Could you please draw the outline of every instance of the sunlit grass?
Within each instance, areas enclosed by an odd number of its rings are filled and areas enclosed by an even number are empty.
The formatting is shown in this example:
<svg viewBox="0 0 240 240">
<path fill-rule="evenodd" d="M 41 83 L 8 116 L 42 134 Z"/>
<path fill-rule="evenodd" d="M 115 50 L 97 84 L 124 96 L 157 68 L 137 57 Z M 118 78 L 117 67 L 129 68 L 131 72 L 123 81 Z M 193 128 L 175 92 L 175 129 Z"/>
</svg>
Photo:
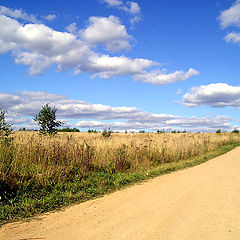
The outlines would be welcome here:
<svg viewBox="0 0 240 240">
<path fill-rule="evenodd" d="M 15 132 L 13 142 L 9 145 L 0 144 L 0 195 L 1 199 L 0 212 L 0 222 L 8 220 L 31 216 L 35 214 L 55 209 L 59 207 L 68 205 L 76 201 L 81 202 L 137 181 L 150 177 L 200 163 L 209 158 L 211 153 L 216 152 L 214 156 L 230 149 L 240 142 L 240 134 L 223 133 L 219 134 L 162 133 L 156 134 L 152 133 L 130 134 L 113 133 L 109 138 L 105 138 L 99 133 L 61 133 L 54 137 L 40 136 L 35 132 Z M 224 150 L 223 146 L 231 146 Z"/>
</svg>

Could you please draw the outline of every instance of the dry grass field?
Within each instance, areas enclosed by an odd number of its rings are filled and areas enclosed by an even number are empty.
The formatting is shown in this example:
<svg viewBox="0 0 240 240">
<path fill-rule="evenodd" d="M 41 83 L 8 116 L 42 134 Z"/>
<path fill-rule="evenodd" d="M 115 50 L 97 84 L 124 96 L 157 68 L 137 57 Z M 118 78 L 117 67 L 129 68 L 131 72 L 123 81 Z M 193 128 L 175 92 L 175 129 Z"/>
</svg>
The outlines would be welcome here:
<svg viewBox="0 0 240 240">
<path fill-rule="evenodd" d="M 225 146 L 234 146 L 240 142 L 240 134 L 226 133 L 217 134 L 211 133 L 112 133 L 110 137 L 103 137 L 101 133 L 58 133 L 55 137 L 41 136 L 36 132 L 19 132 L 13 133 L 14 141 L 9 145 L 0 144 L 0 177 L 1 189 L 0 221 L 4 222 L 13 219 L 31 216 L 35 214 L 51 210 L 78 201 L 83 201 L 103 194 L 123 186 L 146 178 L 151 169 L 167 166 L 164 170 L 157 170 L 155 175 L 184 167 L 195 161 L 197 157 L 202 157 Z"/>
<path fill-rule="evenodd" d="M 14 143 L 17 147 L 16 152 L 15 166 L 26 165 L 29 167 L 37 167 L 38 174 L 51 175 L 55 171 L 66 171 L 66 168 L 80 164 L 81 167 L 102 167 L 106 168 L 111 167 L 116 171 L 120 171 L 132 168 L 134 169 L 143 166 L 148 166 L 154 164 L 162 164 L 169 162 L 180 161 L 190 157 L 197 156 L 210 151 L 224 145 L 235 143 L 240 141 L 240 134 L 223 133 L 219 134 L 211 133 L 175 133 L 162 133 L 158 134 L 154 133 L 113 133 L 110 138 L 104 138 L 101 133 L 60 133 L 54 137 L 40 136 L 35 132 L 16 132 L 14 135 Z"/>
</svg>

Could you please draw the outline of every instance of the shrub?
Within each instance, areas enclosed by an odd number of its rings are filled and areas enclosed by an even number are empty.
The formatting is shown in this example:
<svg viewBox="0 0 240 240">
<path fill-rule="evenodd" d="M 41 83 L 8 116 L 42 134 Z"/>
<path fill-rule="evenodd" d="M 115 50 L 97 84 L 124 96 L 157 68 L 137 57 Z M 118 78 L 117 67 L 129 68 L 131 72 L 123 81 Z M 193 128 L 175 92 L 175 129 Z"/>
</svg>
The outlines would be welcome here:
<svg viewBox="0 0 240 240">
<path fill-rule="evenodd" d="M 102 133 L 102 136 L 106 138 L 109 138 L 111 136 L 112 132 L 110 129 L 110 127 L 108 130 L 104 129 Z"/>
<path fill-rule="evenodd" d="M 237 129 L 235 129 L 231 132 L 234 133 L 239 133 L 239 130 Z"/>
</svg>

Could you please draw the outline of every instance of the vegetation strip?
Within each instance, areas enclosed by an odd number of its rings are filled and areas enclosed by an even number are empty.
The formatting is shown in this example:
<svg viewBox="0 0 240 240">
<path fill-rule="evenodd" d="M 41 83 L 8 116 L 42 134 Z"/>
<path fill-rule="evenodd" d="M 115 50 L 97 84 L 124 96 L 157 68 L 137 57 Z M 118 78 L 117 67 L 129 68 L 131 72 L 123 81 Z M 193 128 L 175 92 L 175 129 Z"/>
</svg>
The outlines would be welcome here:
<svg viewBox="0 0 240 240">
<path fill-rule="evenodd" d="M 224 146 L 223 146 L 199 156 L 192 157 L 185 160 L 171 162 L 167 162 L 163 164 L 156 164 L 146 167 L 143 165 L 136 169 L 128 169 L 121 171 L 116 171 L 114 167 L 104 168 L 96 167 L 92 170 L 90 165 L 88 171 L 83 171 L 83 168 L 71 168 L 72 172 L 68 174 L 66 178 L 57 181 L 52 177 L 41 179 L 41 173 L 39 176 L 34 173 L 34 177 L 29 175 L 29 170 L 31 173 L 31 165 L 29 165 L 28 173 L 25 177 L 23 173 L 18 176 L 10 176 L 14 179 L 3 178 L 3 163 L 1 169 L 1 187 L 2 192 L 5 192 L 5 200 L 2 195 L 2 201 L 0 207 L 0 223 L 2 224 L 11 221 L 31 217 L 35 215 L 60 208 L 64 206 L 68 206 L 72 203 L 79 203 L 114 191 L 138 182 L 157 176 L 185 168 L 194 166 L 227 152 L 240 144 L 238 143 L 234 143 Z M 1 162 L 3 162 L 4 154 L 6 159 L 17 150 L 13 148 L 8 153 L 2 144 L 0 150 Z M 8 171 L 13 167 L 14 161 L 11 162 Z M 7 148 L 11 148 L 13 146 L 7 146 Z M 36 169 L 32 169 L 33 173 Z M 10 154 L 9 156 L 5 155 Z"/>
</svg>

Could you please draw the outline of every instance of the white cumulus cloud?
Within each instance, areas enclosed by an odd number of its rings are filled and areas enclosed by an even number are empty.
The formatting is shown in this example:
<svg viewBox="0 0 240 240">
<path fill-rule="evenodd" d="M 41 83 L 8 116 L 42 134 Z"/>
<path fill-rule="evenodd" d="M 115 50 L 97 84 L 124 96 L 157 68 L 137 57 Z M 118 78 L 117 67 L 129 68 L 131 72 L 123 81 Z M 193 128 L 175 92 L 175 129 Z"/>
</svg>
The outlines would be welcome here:
<svg viewBox="0 0 240 240">
<path fill-rule="evenodd" d="M 148 73 L 147 72 L 140 74 L 138 74 L 134 75 L 134 79 L 144 82 L 150 83 L 158 85 L 163 85 L 168 84 L 179 81 L 183 81 L 189 78 L 189 77 L 199 75 L 199 72 L 196 70 L 191 68 L 186 72 L 180 71 L 176 71 L 172 73 L 168 73 L 162 72 L 159 70 L 154 70 Z"/>
<path fill-rule="evenodd" d="M 231 26 L 235 26 L 240 27 L 240 1 L 238 0 L 234 2 L 234 3 L 229 9 L 222 11 L 219 17 L 221 27 L 224 28 Z"/>
<path fill-rule="evenodd" d="M 239 28 L 240 26 L 240 0 L 238 0 L 233 3 L 233 4 L 229 9 L 222 11 L 219 17 L 221 27 L 224 29 L 228 27 L 235 27 Z M 230 42 L 235 44 L 239 44 L 240 42 L 240 33 L 235 31 L 231 31 L 233 32 L 228 33 L 224 38 L 225 41 L 229 43 Z"/>
<path fill-rule="evenodd" d="M 16 19 L 27 20 L 25 21 L 36 23 L 37 21 L 36 16 L 28 14 L 21 10 L 17 9 L 8 8 L 4 6 L 0 6 L 0 15 L 5 15 Z"/>
<path fill-rule="evenodd" d="M 124 56 L 116 57 L 111 57 L 107 55 L 103 55 L 93 60 L 91 67 L 97 72 L 99 72 L 94 75 L 98 75 L 102 78 L 109 78 L 115 75 L 132 75 L 143 72 L 144 70 L 145 69 L 155 65 L 157 65 L 157 63 L 151 61 L 146 59 L 140 59 L 142 58 L 136 59 L 130 59 Z"/>
<path fill-rule="evenodd" d="M 125 11 L 131 13 L 133 15 L 141 14 L 140 13 L 141 10 L 139 4 L 136 2 L 129 1 L 128 3 L 127 1 L 125 6 L 124 4 L 121 8 Z"/>
<path fill-rule="evenodd" d="M 191 76 L 196 75 L 197 71 L 192 69 L 185 73 L 181 70 L 171 74 L 165 74 L 156 69 L 148 73 L 148 69 L 160 64 L 149 59 L 139 58 L 132 59 L 123 55 L 121 56 L 111 56 L 107 54 L 102 54 L 95 52 L 95 45 L 102 44 L 108 51 L 113 51 L 131 48 L 130 42 L 131 38 L 128 34 L 124 25 L 121 24 L 119 19 L 113 16 L 105 17 L 90 17 L 90 22 L 86 29 L 81 30 L 79 35 L 75 22 L 67 27 L 68 32 L 61 31 L 57 31 L 43 24 L 35 23 L 21 23 L 16 19 L 8 16 L 0 12 L 0 54 L 8 52 L 11 52 L 16 64 L 22 64 L 28 66 L 30 74 L 34 75 L 43 74 L 46 69 L 55 63 L 58 71 L 73 70 L 74 74 L 78 74 L 82 72 L 90 73 L 94 77 L 98 76 L 102 78 L 108 78 L 116 76 L 121 76 L 128 75 L 140 80 L 147 82 L 159 84 L 163 84 L 186 79 Z"/>
<path fill-rule="evenodd" d="M 121 6 L 123 4 L 122 1 L 118 0 L 101 0 L 106 3 L 110 6 L 113 7 L 117 6 Z"/>
<path fill-rule="evenodd" d="M 89 20 L 89 25 L 85 30 L 81 31 L 82 38 L 86 41 L 93 44 L 102 44 L 106 49 L 110 51 L 129 50 L 131 47 L 129 41 L 132 37 L 128 34 L 126 29 L 124 25 L 121 24 L 120 19 L 112 15 L 108 17 L 90 17 Z"/>
<path fill-rule="evenodd" d="M 113 7 L 117 7 L 117 8 L 126 12 L 130 14 L 131 16 L 130 22 L 132 26 L 132 28 L 134 24 L 140 21 L 141 21 L 141 9 L 138 3 L 133 1 L 125 1 L 127 2 L 116 0 L 99 0 L 102 2 L 107 3 L 108 6 Z"/>
<path fill-rule="evenodd" d="M 59 70 L 74 69 L 77 73 L 82 71 L 100 75 L 98 76 L 110 77 L 118 75 L 129 75 L 143 70 L 155 64 L 151 60 L 143 59 L 130 59 L 124 56 L 118 57 L 112 57 L 105 55 L 98 54 L 92 51 L 88 43 L 78 38 L 73 33 L 62 32 L 56 31 L 43 24 L 20 24 L 15 20 L 0 14 L 0 54 L 11 50 L 15 59 L 15 63 L 22 64 L 29 66 L 31 74 L 41 74 L 52 64 L 57 64 Z M 107 39 L 101 39 L 106 42 L 107 42 Z"/>
<path fill-rule="evenodd" d="M 183 97 L 183 103 L 187 106 L 192 107 L 201 105 L 205 105 L 213 107 L 224 107 L 229 106 L 236 107 L 240 107 L 240 87 L 238 86 L 232 86 L 225 83 L 218 83 L 214 84 L 204 85 L 197 87 L 193 87 L 190 91 L 190 92 L 185 94 Z"/>
<path fill-rule="evenodd" d="M 44 17 L 47 21 L 51 21 L 55 20 L 57 16 L 54 14 L 50 14 Z"/>
<path fill-rule="evenodd" d="M 77 32 L 77 25 L 74 21 L 74 23 L 72 23 L 66 27 L 66 30 L 71 33 L 76 34 Z"/>
<path fill-rule="evenodd" d="M 240 42 L 240 33 L 232 32 L 228 34 L 227 34 L 224 39 L 226 42 L 231 42 L 237 44 L 239 44 Z"/>
</svg>

